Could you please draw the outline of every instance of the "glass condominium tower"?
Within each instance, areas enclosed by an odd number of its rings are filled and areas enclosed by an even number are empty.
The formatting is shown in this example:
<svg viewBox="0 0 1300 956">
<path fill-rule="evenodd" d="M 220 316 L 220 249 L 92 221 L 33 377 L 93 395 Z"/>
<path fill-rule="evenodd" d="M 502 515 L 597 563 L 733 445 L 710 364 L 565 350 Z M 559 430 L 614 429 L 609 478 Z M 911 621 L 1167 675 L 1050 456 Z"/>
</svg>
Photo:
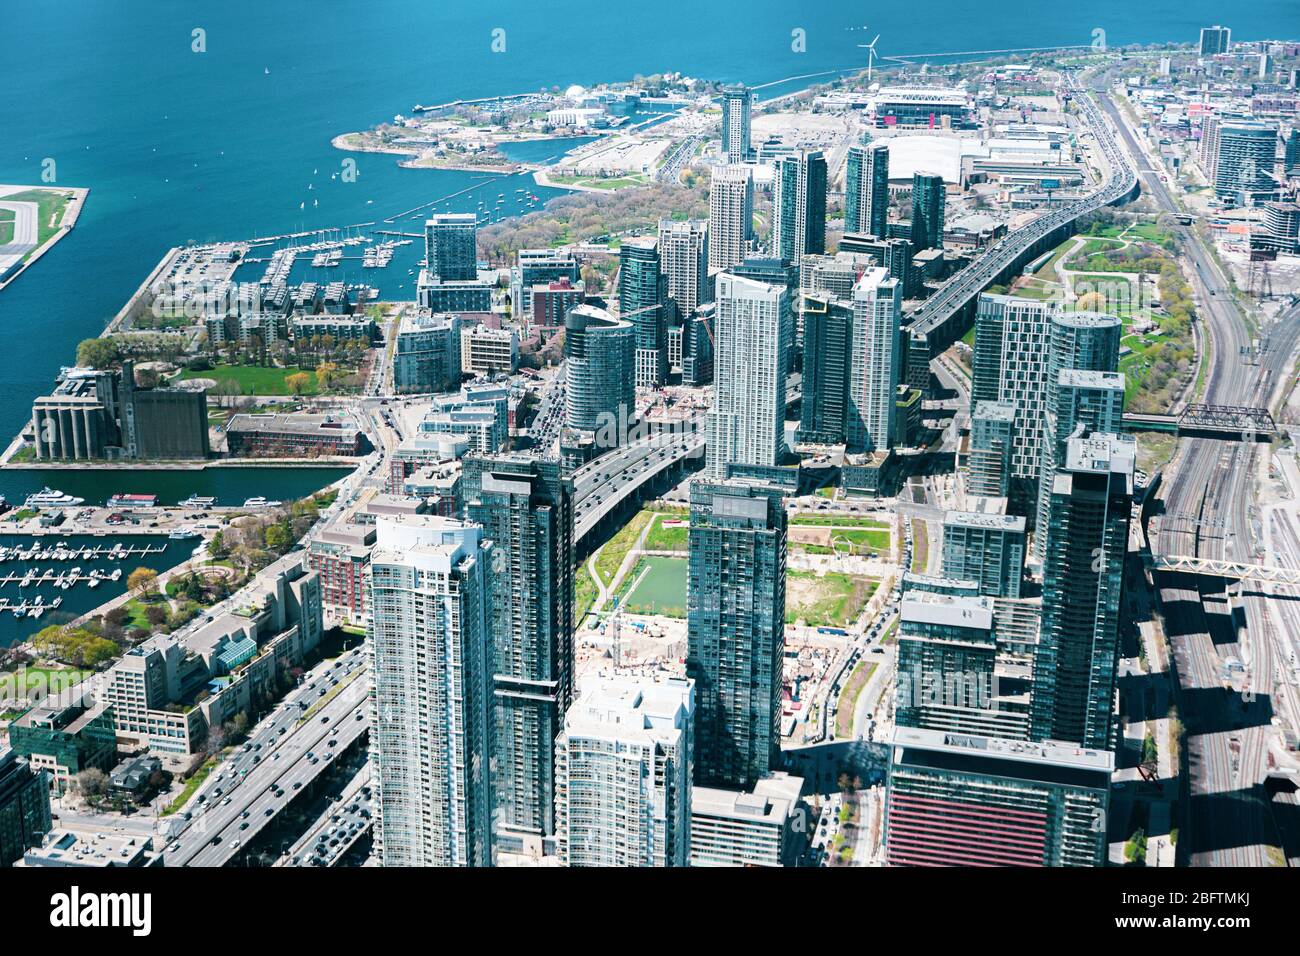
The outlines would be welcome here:
<svg viewBox="0 0 1300 956">
<path fill-rule="evenodd" d="M 776 164 L 774 191 L 772 246 L 775 257 L 797 263 L 806 255 L 820 255 L 825 253 L 826 220 L 827 164 L 822 151 L 800 147 L 793 155 L 781 157 Z"/>
<path fill-rule="evenodd" d="M 1083 426 L 1067 441 L 1064 459 L 1055 475 L 1051 489 L 1043 575 L 1042 625 L 1034 657 L 1031 728 L 1032 739 L 1061 741 L 1099 749 L 1111 748 L 1125 557 L 1127 549 L 1136 443 L 1132 436 L 1106 433 L 1087 434 Z"/>
<path fill-rule="evenodd" d="M 473 213 L 444 213 L 431 216 L 426 222 L 425 230 L 427 271 L 430 275 L 445 282 L 460 281 L 474 281 L 477 277 L 477 265 L 476 240 L 477 218 Z"/>
<path fill-rule="evenodd" d="M 849 448 L 862 451 L 887 450 L 894 444 L 893 427 L 897 387 L 902 377 L 902 363 L 900 334 L 902 293 L 899 281 L 889 277 L 886 269 L 880 267 L 865 271 L 854 287 L 852 296 L 853 318 L 851 338 L 849 396 L 846 430 Z"/>
<path fill-rule="evenodd" d="M 668 369 L 667 358 L 668 290 L 668 276 L 660 257 L 660 245 L 654 238 L 634 238 L 621 244 L 619 259 L 619 312 L 635 328 L 635 386 L 654 387 L 664 384 Z"/>
<path fill-rule="evenodd" d="M 723 90 L 722 108 L 721 148 L 729 163 L 745 163 L 749 157 L 751 145 L 751 118 L 753 99 L 753 92 L 742 85 Z"/>
<path fill-rule="evenodd" d="M 844 212 L 846 233 L 866 233 L 881 239 L 885 238 L 889 203 L 889 151 L 887 143 L 877 143 L 850 146 L 847 156 L 845 200 Z"/>
<path fill-rule="evenodd" d="M 498 840 L 527 836 L 546 837 L 554 834 L 554 743 L 573 695 L 573 483 L 563 476 L 561 463 L 511 455 L 492 457 L 471 456 L 466 460 L 467 516 L 482 526 L 495 551 L 489 581 L 489 620 L 494 639 L 492 682 L 495 713 L 494 772 Z"/>
<path fill-rule="evenodd" d="M 776 768 L 779 755 L 785 608 L 787 518 L 780 489 L 742 481 L 717 482 L 699 481 L 692 484 L 689 537 L 687 674 L 696 684 L 696 746 L 695 779 L 699 785 L 748 788 Z"/>
<path fill-rule="evenodd" d="M 412 515 L 398 519 L 380 518 L 371 564 L 370 631 L 373 683 L 372 708 L 372 756 L 378 792 L 377 845 L 384 866 L 488 866 L 492 863 L 491 724 L 489 673 L 491 657 L 487 586 L 492 550 L 478 526 L 438 516 Z"/>
</svg>

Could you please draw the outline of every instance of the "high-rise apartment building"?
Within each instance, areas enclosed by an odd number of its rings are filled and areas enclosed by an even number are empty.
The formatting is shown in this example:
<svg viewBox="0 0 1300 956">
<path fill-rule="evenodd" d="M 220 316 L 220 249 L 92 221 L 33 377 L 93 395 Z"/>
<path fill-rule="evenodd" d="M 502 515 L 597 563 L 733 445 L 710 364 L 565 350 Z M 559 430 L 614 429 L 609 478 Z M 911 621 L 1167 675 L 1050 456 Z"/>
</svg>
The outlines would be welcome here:
<svg viewBox="0 0 1300 956">
<path fill-rule="evenodd" d="M 850 146 L 847 156 L 844 216 L 846 233 L 865 233 L 881 239 L 885 238 L 889 203 L 889 148 L 885 142 Z"/>
<path fill-rule="evenodd" d="M 994 507 L 981 510 L 945 512 L 943 526 L 942 568 L 945 576 L 959 580 L 971 580 L 979 583 L 981 596 L 1020 598 L 1026 551 L 1026 519 L 1022 516 L 1004 514 Z M 1000 501 L 1005 507 L 1005 499 L 982 498 L 974 500 L 983 506 Z"/>
<path fill-rule="evenodd" d="M 691 487 L 691 513 L 689 534 L 687 675 L 695 681 L 696 703 L 695 781 L 706 786 L 749 787 L 775 769 L 779 755 L 785 608 L 787 519 L 780 489 L 751 483 L 695 481 Z"/>
<path fill-rule="evenodd" d="M 1015 408 L 1012 404 L 992 401 L 975 402 L 971 420 L 971 433 L 967 464 L 967 493 L 973 496 L 986 497 L 1007 497 L 1009 492 L 1015 413 Z"/>
<path fill-rule="evenodd" d="M 800 147 L 793 154 L 779 158 L 776 163 L 774 189 L 772 247 L 774 256 L 796 263 L 805 255 L 825 253 L 827 170 L 826 160 L 820 150 Z"/>
<path fill-rule="evenodd" d="M 573 485 L 558 462 L 536 460 L 522 456 L 478 457 L 466 458 L 465 479 L 468 518 L 482 526 L 495 551 L 489 589 L 489 626 L 494 637 L 493 692 L 495 707 L 494 742 L 494 786 L 499 839 L 547 837 L 554 834 L 554 742 L 572 698 L 574 645 L 573 592 Z"/>
<path fill-rule="evenodd" d="M 477 279 L 477 257 L 476 242 L 477 216 L 472 213 L 444 213 L 431 216 L 425 223 L 426 255 L 426 270 L 431 278 L 444 282 L 472 281 Z"/>
<path fill-rule="evenodd" d="M 807 844 L 806 828 L 802 826 L 800 798 L 804 780 L 779 771 L 758 781 L 750 791 L 695 786 L 692 792 L 690 866 L 695 867 L 781 867 L 797 865 L 801 851 Z"/>
<path fill-rule="evenodd" d="M 900 283 L 889 276 L 886 269 L 878 267 L 864 272 L 854 287 L 852 297 L 853 318 L 849 373 L 849 393 L 846 429 L 849 448 L 862 451 L 888 450 L 895 443 L 894 422 L 896 396 L 903 372 L 900 335 L 902 294 Z"/>
<path fill-rule="evenodd" d="M 567 866 L 636 867 L 687 867 L 690 853 L 694 699 L 690 680 L 674 678 L 659 682 L 633 679 L 596 679 L 587 684 L 566 715 L 563 729 L 556 742 L 556 829 L 558 857 Z"/>
<path fill-rule="evenodd" d="M 714 168 L 710 186 L 708 232 L 708 272 L 714 273 L 737 266 L 744 261 L 752 234 L 753 212 L 753 184 L 750 166 L 730 164 Z"/>
<path fill-rule="evenodd" d="M 619 280 L 619 313 L 635 328 L 635 386 L 654 387 L 664 384 L 667 373 L 667 339 L 668 313 L 671 307 L 668 300 L 668 278 L 661 262 L 659 243 L 653 238 L 630 238 L 621 245 Z"/>
<path fill-rule="evenodd" d="M 790 330 L 790 297 L 786 288 L 721 272 L 717 278 L 713 404 L 708 414 L 707 464 L 710 474 L 723 479 L 728 464 L 777 465 L 784 451 L 785 384 Z"/>
<path fill-rule="evenodd" d="M 491 866 L 492 652 L 487 599 L 493 546 L 483 539 L 480 526 L 427 514 L 379 520 L 371 563 L 370 636 L 373 681 L 372 758 L 378 794 L 377 843 L 384 866 Z"/>
<path fill-rule="evenodd" d="M 1061 741 L 1102 750 L 1112 746 L 1120 615 L 1136 452 L 1133 436 L 1101 433 L 1086 435 L 1082 430 L 1069 440 L 1051 489 L 1043 573 L 1042 625 L 1035 655 L 1031 733 L 1032 739 Z"/>
<path fill-rule="evenodd" d="M 0 866 L 8 867 L 23 856 L 29 848 L 40 846 L 44 835 L 50 832 L 52 824 L 49 777 L 45 771 L 34 771 L 26 760 L 19 759 L 15 751 L 6 746 L 0 750 Z"/>
<path fill-rule="evenodd" d="M 510 287 L 512 314 L 517 321 L 526 321 L 533 314 L 532 301 L 533 286 L 567 281 L 570 287 L 575 287 L 580 280 L 580 266 L 572 254 L 552 249 L 520 249 L 517 255 L 517 265 L 511 270 Z M 562 324 L 562 313 L 558 321 L 551 324 Z"/>
<path fill-rule="evenodd" d="M 1277 124 L 1244 120 L 1223 120 L 1218 125 L 1215 134 L 1214 161 L 1211 173 L 1216 196 L 1229 200 L 1243 207 L 1273 198 L 1278 188 L 1273 176 L 1275 170 L 1278 135 Z"/>
<path fill-rule="evenodd" d="M 1009 509 L 1015 513 L 1031 514 L 1036 493 L 1046 409 L 1046 389 L 1050 320 L 1054 310 L 1052 304 L 1016 297 L 983 293 L 979 298 L 976 319 L 971 398 L 972 406 L 984 402 L 1009 404 L 1016 410 L 1011 430 L 1012 444 L 1008 493 Z"/>
<path fill-rule="evenodd" d="M 700 306 L 713 299 L 712 284 L 709 277 L 709 250 L 710 238 L 708 222 L 701 220 L 684 220 L 660 219 L 659 224 L 659 255 L 662 272 L 666 278 L 667 298 L 672 304 L 677 323 L 690 315 Z"/>
<path fill-rule="evenodd" d="M 799 442 L 814 444 L 840 444 L 844 443 L 848 406 L 849 362 L 854 313 L 849 303 L 826 295 L 801 295 L 799 314 L 802 318 L 804 341 L 804 352 L 800 425 L 796 435 Z"/>
<path fill-rule="evenodd" d="M 636 353 L 636 329 L 630 321 L 611 316 L 607 311 L 584 303 L 569 310 L 565 322 L 566 425 L 570 428 L 587 432 L 608 432 L 612 437 L 611 448 L 618 444 L 618 430 L 635 416 L 635 382 L 633 372 Z"/>
<path fill-rule="evenodd" d="M 911 237 L 913 249 L 918 252 L 927 249 L 942 249 L 944 232 L 946 187 L 942 175 L 918 172 L 913 175 Z"/>
<path fill-rule="evenodd" d="M 730 164 L 743 163 L 749 159 L 751 151 L 751 117 L 753 102 L 753 92 L 742 85 L 723 90 L 722 102 L 721 149 Z"/>
</svg>

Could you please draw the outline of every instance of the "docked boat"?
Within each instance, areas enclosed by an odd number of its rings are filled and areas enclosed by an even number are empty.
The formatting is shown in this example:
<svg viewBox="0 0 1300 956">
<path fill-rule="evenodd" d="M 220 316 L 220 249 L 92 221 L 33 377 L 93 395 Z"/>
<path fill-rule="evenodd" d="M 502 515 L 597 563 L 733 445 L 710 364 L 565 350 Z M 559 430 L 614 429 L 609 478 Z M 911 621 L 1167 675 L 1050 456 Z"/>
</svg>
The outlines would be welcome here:
<svg viewBox="0 0 1300 956">
<path fill-rule="evenodd" d="M 213 507 L 216 501 L 216 497 L 192 495 L 179 503 L 181 507 L 198 508 L 202 509 Z"/>
<path fill-rule="evenodd" d="M 194 537 L 197 533 L 192 527 L 182 526 L 172 530 L 169 535 L 169 539 L 184 539 Z"/>
<path fill-rule="evenodd" d="M 52 489 L 47 486 L 42 491 L 28 496 L 25 503 L 25 508 L 60 507 L 69 507 L 83 504 L 85 499 L 69 495 L 57 490 Z"/>
<path fill-rule="evenodd" d="M 261 507 L 272 507 L 280 505 L 282 502 L 275 500 L 269 500 L 261 496 L 257 496 L 246 499 L 243 506 L 248 508 Z"/>
</svg>

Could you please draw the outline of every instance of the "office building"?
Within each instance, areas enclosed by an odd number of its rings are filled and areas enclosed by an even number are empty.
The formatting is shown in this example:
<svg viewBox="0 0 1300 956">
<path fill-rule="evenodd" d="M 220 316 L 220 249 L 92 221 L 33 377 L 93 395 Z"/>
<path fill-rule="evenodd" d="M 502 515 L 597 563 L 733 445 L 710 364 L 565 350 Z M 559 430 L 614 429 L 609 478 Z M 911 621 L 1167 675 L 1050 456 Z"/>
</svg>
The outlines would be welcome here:
<svg viewBox="0 0 1300 956">
<path fill-rule="evenodd" d="M 518 336 L 514 328 L 494 328 L 481 324 L 476 324 L 461 329 L 461 373 L 480 375 L 514 374 L 518 367 Z"/>
<path fill-rule="evenodd" d="M 1200 57 L 1210 57 L 1220 54 L 1225 54 L 1229 52 L 1231 45 L 1231 28 L 1217 25 L 1200 29 L 1199 52 Z"/>
<path fill-rule="evenodd" d="M 942 249 L 944 232 L 946 187 L 942 175 L 918 172 L 913 175 L 912 197 L 911 242 L 913 249 L 917 252 L 928 249 Z"/>
<path fill-rule="evenodd" d="M 660 259 L 660 243 L 652 238 L 629 238 L 620 247 L 619 296 L 619 314 L 635 328 L 635 385 L 641 387 L 656 387 L 664 384 L 667 373 L 667 340 L 668 314 L 671 309 L 668 299 L 668 278 Z"/>
<path fill-rule="evenodd" d="M 591 867 L 681 867 L 689 865 L 690 855 L 694 699 L 691 681 L 679 678 L 663 680 L 592 679 L 566 713 L 563 730 L 556 741 L 556 839 L 558 854 L 564 865 Z"/>
<path fill-rule="evenodd" d="M 504 835 L 510 845 L 529 844 L 554 835 L 555 741 L 573 697 L 574 609 L 573 481 L 563 476 L 561 463 L 518 456 L 470 457 L 464 464 L 468 519 L 482 525 L 496 552 L 490 577 L 489 626 L 494 638 L 493 693 L 495 702 L 494 785 L 499 839 Z"/>
<path fill-rule="evenodd" d="M 13 720 L 8 726 L 8 742 L 15 752 L 25 759 L 33 770 L 46 772 L 56 795 L 68 793 L 75 778 L 81 771 L 94 768 L 108 773 L 116 760 L 116 740 L 111 712 L 102 704 L 90 706 L 80 703 L 58 704 L 59 694 L 51 692 L 35 707 Z"/>
<path fill-rule="evenodd" d="M 790 297 L 786 288 L 721 272 L 717 280 L 713 404 L 708 414 L 707 466 L 711 475 L 725 478 L 727 465 L 732 463 L 769 466 L 777 465 L 784 453 L 785 390 L 790 330 Z"/>
<path fill-rule="evenodd" d="M 421 310 L 404 314 L 398 327 L 393 358 L 393 379 L 395 391 L 400 394 L 452 391 L 459 386 L 462 372 L 461 320 L 458 314 L 435 313 Z"/>
<path fill-rule="evenodd" d="M 666 280 L 667 298 L 672 304 L 673 325 L 713 298 L 712 283 L 709 276 L 709 249 L 710 239 L 708 223 L 702 220 L 684 220 L 660 219 L 659 224 L 658 243 L 660 267 Z"/>
<path fill-rule="evenodd" d="M 691 513 L 689 534 L 687 675 L 696 683 L 696 782 L 708 786 L 749 788 L 776 768 L 779 755 L 786 578 L 786 514 L 780 489 L 746 482 L 694 482 L 691 487 Z"/>
<path fill-rule="evenodd" d="M 376 845 L 384 866 L 487 866 L 492 863 L 492 806 L 490 771 L 492 752 L 491 676 L 492 646 L 488 601 L 493 552 L 480 527 L 440 516 L 413 515 L 379 519 L 371 567 L 371 623 L 369 629 L 372 681 L 371 763 L 377 792 Z"/>
<path fill-rule="evenodd" d="M 737 266 L 744 261 L 752 235 L 753 221 L 753 185 L 750 167 L 737 164 L 715 167 L 710 184 L 708 232 L 708 272 L 714 273 Z"/>
<path fill-rule="evenodd" d="M 751 117 L 753 102 L 753 92 L 742 85 L 723 90 L 722 102 L 721 149 L 729 164 L 745 163 L 750 157 L 751 149 Z"/>
<path fill-rule="evenodd" d="M 444 213 L 431 216 L 425 223 L 426 255 L 426 269 L 432 278 L 446 282 L 473 281 L 477 279 L 477 257 L 476 242 L 477 216 L 473 213 Z"/>
<path fill-rule="evenodd" d="M 853 318 L 849 373 L 849 394 L 846 427 L 848 446 L 856 451 L 886 451 L 896 444 L 894 432 L 895 401 L 903 370 L 900 337 L 902 290 L 897 280 L 889 277 L 886 269 L 878 267 L 863 273 L 854 288 L 852 300 Z"/>
<path fill-rule="evenodd" d="M 565 358 L 565 375 L 566 425 L 573 430 L 604 433 L 603 444 L 611 448 L 621 443 L 620 429 L 635 417 L 635 383 L 633 371 L 637 353 L 637 330 L 631 321 L 613 317 L 605 310 L 586 304 L 572 308 L 566 317 Z"/>
<path fill-rule="evenodd" d="M 1102 866 L 1107 856 L 1106 821 L 1114 756 L 1109 751 L 1046 743 L 1032 743 L 980 735 L 899 726 L 894 734 L 887 786 L 884 835 L 888 866 Z"/>
<path fill-rule="evenodd" d="M 980 510 L 945 512 L 943 527 L 942 568 L 945 577 L 979 582 L 979 594 L 995 597 L 1020 598 L 1026 549 L 1026 520 L 1023 516 L 1007 515 L 991 505 L 998 501 L 1005 508 L 1005 499 L 974 499 Z"/>
<path fill-rule="evenodd" d="M 361 430 L 335 414 L 305 414 L 301 413 L 279 414 L 267 412 L 232 415 L 226 427 L 227 450 L 231 457 L 271 457 L 286 458 L 355 457 L 367 454 L 371 446 Z"/>
<path fill-rule="evenodd" d="M 889 147 L 883 142 L 850 146 L 847 157 L 844 217 L 844 233 L 864 233 L 881 239 L 885 238 L 889 204 Z"/>
<path fill-rule="evenodd" d="M 758 780 L 751 790 L 737 790 L 698 786 L 693 789 L 690 812 L 691 822 L 690 865 L 694 867 L 796 867 L 809 838 L 802 823 L 805 809 L 799 804 L 804 780 L 779 771 Z"/>
<path fill-rule="evenodd" d="M 1034 557 L 1041 561 L 1045 552 L 1051 492 L 1059 463 L 1063 461 L 1068 440 L 1082 424 L 1089 432 L 1116 433 L 1122 432 L 1126 382 L 1124 375 L 1111 371 L 1099 371 L 1088 369 L 1061 369 L 1056 373 L 1056 383 L 1050 389 L 1039 479 L 1036 526 L 1039 531 L 1035 538 Z"/>
<path fill-rule="evenodd" d="M 774 256 L 796 263 L 805 255 L 825 253 L 827 170 L 826 161 L 821 151 L 802 147 L 776 161 L 774 185 L 772 247 Z"/>
<path fill-rule="evenodd" d="M 51 829 L 50 784 L 44 772 L 34 770 L 11 749 L 7 747 L 0 749 L 0 866 L 7 867 L 19 859 L 31 848 L 40 846 L 44 837 Z"/>
<path fill-rule="evenodd" d="M 1007 497 L 1009 493 L 1015 412 L 1014 405 L 987 400 L 976 403 L 971 418 L 971 429 L 969 449 L 967 457 L 966 488 L 968 494 L 981 497 Z"/>
<path fill-rule="evenodd" d="M 1131 436 L 1100 433 L 1088 435 L 1081 431 L 1067 441 L 1066 453 L 1051 487 L 1043 573 L 1042 626 L 1035 655 L 1031 736 L 1037 740 L 1065 741 L 1085 747 L 1104 749 L 1113 746 L 1113 718 L 1124 571 L 1137 444 Z"/>
<path fill-rule="evenodd" d="M 848 402 L 850 350 L 855 312 L 849 303 L 826 295 L 806 294 L 801 296 L 799 313 L 802 319 L 804 348 L 800 426 L 795 436 L 800 443 L 835 445 L 845 443 Z"/>
</svg>

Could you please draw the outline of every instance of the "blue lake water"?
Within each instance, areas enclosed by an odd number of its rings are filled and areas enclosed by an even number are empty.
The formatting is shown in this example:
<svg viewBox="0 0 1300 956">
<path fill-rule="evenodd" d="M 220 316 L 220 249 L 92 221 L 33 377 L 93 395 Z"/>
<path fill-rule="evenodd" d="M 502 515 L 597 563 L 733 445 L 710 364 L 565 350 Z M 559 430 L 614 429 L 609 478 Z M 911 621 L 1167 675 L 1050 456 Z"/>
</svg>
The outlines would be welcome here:
<svg viewBox="0 0 1300 956">
<path fill-rule="evenodd" d="M 330 139 L 410 112 L 412 105 L 622 79 L 672 70 L 717 80 L 758 84 L 861 64 L 865 23 L 883 56 L 1089 43 L 1100 28 L 1111 44 L 1193 40 L 1199 27 L 1228 18 L 1238 40 L 1300 33 L 1300 9 L 1294 0 L 1259 0 L 1229 11 L 1207 0 L 1094 0 L 1090 3 L 1045 5 L 1037 0 L 938 0 L 926 5 L 823 2 L 810 9 L 781 0 L 664 0 L 656 4 L 605 4 L 593 9 L 521 0 L 481 4 L 419 0 L 238 0 L 198 5 L 162 0 L 104 3 L 99 0 L 6 0 L 0 24 L 0 62 L 26 66 L 7 70 L 0 106 L 0 183 L 40 183 L 44 162 L 53 161 L 58 184 L 92 189 L 77 228 L 0 296 L 0 438 L 6 441 L 30 414 L 30 399 L 48 389 L 59 365 L 72 362 L 76 341 L 99 333 L 170 246 L 350 225 L 388 217 L 471 187 L 480 173 L 402 169 L 391 155 L 341 153 Z M 410 247 L 386 271 L 384 295 L 412 292 L 417 249 Z M 479 188 L 513 198 L 523 183 L 497 177 Z M 330 178 L 346 158 L 356 159 L 360 175 L 353 184 Z M 554 145 L 518 144 L 511 155 L 536 162 Z M 14 496 L 15 473 L 0 473 L 0 492 Z M 491 51 L 495 29 L 505 30 L 505 53 Z M 770 96 L 813 81 L 799 80 L 762 91 Z M 794 50 L 793 30 L 805 31 L 804 53 Z M 470 194 L 453 209 L 472 210 L 478 201 Z M 419 232 L 417 215 L 402 226 Z"/>
</svg>

